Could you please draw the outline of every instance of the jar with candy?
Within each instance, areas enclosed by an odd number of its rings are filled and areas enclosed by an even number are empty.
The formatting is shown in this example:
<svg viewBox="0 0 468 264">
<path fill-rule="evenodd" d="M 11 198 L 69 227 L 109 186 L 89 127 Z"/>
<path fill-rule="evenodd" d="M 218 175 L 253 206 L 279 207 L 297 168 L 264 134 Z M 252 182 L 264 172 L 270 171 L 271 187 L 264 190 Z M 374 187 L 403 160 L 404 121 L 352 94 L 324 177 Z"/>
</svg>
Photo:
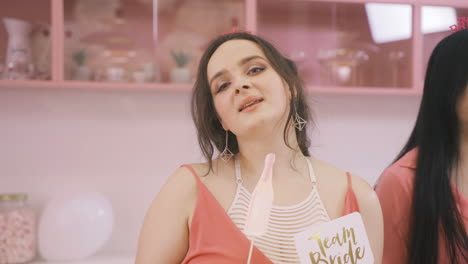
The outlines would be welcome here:
<svg viewBox="0 0 468 264">
<path fill-rule="evenodd" d="M 33 210 L 28 206 L 26 194 L 0 194 L 0 264 L 7 264 L 26 263 L 34 259 L 36 252 L 36 237 L 35 214 Z"/>
</svg>

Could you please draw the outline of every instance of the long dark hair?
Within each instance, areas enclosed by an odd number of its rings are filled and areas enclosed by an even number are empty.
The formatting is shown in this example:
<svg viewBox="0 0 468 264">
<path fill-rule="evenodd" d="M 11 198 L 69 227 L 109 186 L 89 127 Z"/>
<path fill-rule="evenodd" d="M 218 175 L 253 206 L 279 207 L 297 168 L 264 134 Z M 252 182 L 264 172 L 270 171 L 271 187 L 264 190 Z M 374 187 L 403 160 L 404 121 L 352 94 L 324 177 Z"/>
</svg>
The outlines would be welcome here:
<svg viewBox="0 0 468 264">
<path fill-rule="evenodd" d="M 267 59 L 273 68 L 285 81 L 289 87 L 291 93 L 290 108 L 283 136 L 285 144 L 289 147 L 288 136 L 290 125 L 296 113 L 310 124 L 310 117 L 309 108 L 306 102 L 303 91 L 303 84 L 298 74 L 297 68 L 294 62 L 285 57 L 271 44 L 262 38 L 246 32 L 236 32 L 220 36 L 212 41 L 202 56 L 199 63 L 197 77 L 193 91 L 191 105 L 191 112 L 197 131 L 198 141 L 203 154 L 209 164 L 209 169 L 212 170 L 212 159 L 214 152 L 214 146 L 221 153 L 225 147 L 225 132 L 218 118 L 215 108 L 208 80 L 207 71 L 207 65 L 214 52 L 224 43 L 231 40 L 241 39 L 251 41 L 259 46 L 266 56 Z M 310 141 L 307 135 L 307 130 L 305 126 L 301 131 L 295 129 L 297 140 L 300 150 L 305 156 L 309 156 L 309 151 Z M 229 131 L 228 134 L 228 148 L 235 154 L 239 152 L 237 140 L 235 135 Z"/>
<path fill-rule="evenodd" d="M 396 159 L 398 160 L 413 148 L 419 147 L 413 196 L 408 248 L 408 263 L 415 264 L 436 264 L 439 256 L 439 240 L 445 239 L 445 247 L 452 263 L 457 263 L 457 255 L 461 255 L 463 263 L 468 263 L 468 238 L 461 215 L 457 208 L 456 202 L 451 186 L 452 175 L 456 170 L 460 161 L 461 124 L 457 112 L 458 103 L 463 96 L 468 82 L 468 30 L 462 30 L 447 37 L 440 41 L 433 51 L 429 61 L 426 73 L 422 99 L 416 123 L 408 141 Z"/>
</svg>

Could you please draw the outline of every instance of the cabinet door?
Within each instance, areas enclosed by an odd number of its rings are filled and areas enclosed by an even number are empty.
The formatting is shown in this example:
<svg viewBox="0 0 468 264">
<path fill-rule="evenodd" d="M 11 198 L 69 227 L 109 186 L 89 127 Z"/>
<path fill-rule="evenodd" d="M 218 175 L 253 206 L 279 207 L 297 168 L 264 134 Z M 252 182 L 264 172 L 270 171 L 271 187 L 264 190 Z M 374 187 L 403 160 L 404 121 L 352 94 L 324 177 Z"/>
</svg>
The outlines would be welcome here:
<svg viewBox="0 0 468 264">
<path fill-rule="evenodd" d="M 199 0 L 195 1 L 181 0 L 100 0 L 66 0 L 64 4 L 65 24 L 65 55 L 64 64 L 65 80 L 72 80 L 110 82 L 168 82 L 189 83 L 193 81 L 201 54 L 211 39 L 236 27 L 244 28 L 245 22 L 244 0 Z"/>
<path fill-rule="evenodd" d="M 2 0 L 0 6 L 0 79 L 5 80 L 47 80 L 51 79 L 51 6 L 50 0 Z"/>
<path fill-rule="evenodd" d="M 323 89 L 349 87 L 369 89 L 392 88 L 407 90 L 412 88 L 412 51 L 413 35 L 412 28 L 413 6 L 403 4 L 363 3 L 339 3 L 333 2 L 311 1 L 258 0 L 257 33 L 274 43 L 282 53 L 296 62 L 304 80 L 307 85 Z"/>
</svg>

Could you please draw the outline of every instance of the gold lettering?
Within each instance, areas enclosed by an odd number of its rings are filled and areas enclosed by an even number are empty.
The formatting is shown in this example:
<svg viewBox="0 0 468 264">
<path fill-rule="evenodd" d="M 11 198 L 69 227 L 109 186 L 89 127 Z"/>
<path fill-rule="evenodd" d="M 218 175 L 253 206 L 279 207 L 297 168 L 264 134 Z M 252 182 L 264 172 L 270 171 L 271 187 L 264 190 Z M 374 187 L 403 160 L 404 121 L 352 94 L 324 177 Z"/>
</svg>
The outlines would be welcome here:
<svg viewBox="0 0 468 264">
<path fill-rule="evenodd" d="M 335 236 L 329 237 L 321 238 L 321 234 L 322 233 L 318 232 L 311 236 L 308 240 L 316 240 L 320 250 L 319 252 L 309 252 L 309 257 L 312 263 L 313 264 L 357 264 L 359 259 L 364 259 L 366 248 L 357 246 L 356 249 L 352 246 L 357 245 L 356 236 L 353 227 L 349 228 L 343 227 L 341 237 L 339 232 Z M 343 255 L 333 255 L 327 256 L 326 248 L 328 249 L 335 245 L 336 246 L 342 246 L 347 245 L 347 252 Z"/>
<path fill-rule="evenodd" d="M 342 243 L 339 238 L 339 234 L 335 234 L 337 235 L 333 237 L 332 240 L 332 244 L 336 244 L 337 242 L 341 247 L 342 245 Z"/>
<path fill-rule="evenodd" d="M 360 247 L 357 247 L 356 251 L 356 255 L 357 259 L 363 259 L 365 255 L 365 248 L 363 248 L 362 253 L 362 255 L 359 254 L 361 249 Z"/>
<path fill-rule="evenodd" d="M 354 228 L 350 228 L 348 229 L 345 227 L 343 227 L 343 239 L 345 244 L 349 238 L 352 238 L 353 244 L 355 245 L 357 244 L 355 236 Z"/>
<path fill-rule="evenodd" d="M 345 261 L 345 263 L 349 263 L 350 260 L 352 264 L 356 264 L 357 262 L 355 258 L 354 257 L 352 245 L 351 241 L 348 241 L 348 253 L 346 253 L 343 257 Z"/>
<path fill-rule="evenodd" d="M 330 264 L 325 260 L 327 259 L 322 259 L 321 254 L 318 252 L 310 252 L 309 255 L 310 261 L 311 259 L 312 264 L 319 264 L 321 263 L 326 264 Z"/>
<path fill-rule="evenodd" d="M 315 238 L 317 241 L 320 248 L 321 253 L 326 257 L 327 257 L 326 252 L 325 254 L 325 250 L 320 237 L 320 232 L 318 232 L 313 235 L 314 236 L 309 237 L 308 241 L 309 240 L 311 240 Z M 328 239 L 327 237 L 326 239 Z"/>
<path fill-rule="evenodd" d="M 336 257 L 338 257 L 338 263 L 336 263 L 337 264 L 341 264 L 341 260 L 340 259 L 338 256 L 335 256 L 330 255 L 329 260 L 330 261 L 329 264 L 335 264 Z"/>
<path fill-rule="evenodd" d="M 325 247 L 325 248 L 329 248 L 334 244 L 332 239 L 332 243 L 331 244 L 329 243 L 330 241 L 328 237 L 326 237 L 323 242 L 323 243 Z"/>
</svg>

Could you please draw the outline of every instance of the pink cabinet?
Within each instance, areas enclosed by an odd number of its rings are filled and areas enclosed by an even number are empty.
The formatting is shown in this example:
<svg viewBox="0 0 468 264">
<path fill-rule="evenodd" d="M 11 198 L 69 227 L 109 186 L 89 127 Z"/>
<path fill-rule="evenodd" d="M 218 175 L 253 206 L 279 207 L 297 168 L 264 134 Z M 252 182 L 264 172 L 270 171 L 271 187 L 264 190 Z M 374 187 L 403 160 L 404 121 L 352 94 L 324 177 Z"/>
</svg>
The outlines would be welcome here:
<svg viewBox="0 0 468 264">
<path fill-rule="evenodd" d="M 272 42 L 287 56 L 296 62 L 309 91 L 313 93 L 380 94 L 420 94 L 427 60 L 435 44 L 450 33 L 450 26 L 457 23 L 457 18 L 468 16 L 468 2 L 463 0 L 386 0 L 365 1 L 361 0 L 319 1 L 307 0 L 110 0 L 97 1 L 93 0 L 2 0 L 0 12 L 0 87 L 45 87 L 106 89 L 110 88 L 131 89 L 190 90 L 194 80 L 198 61 L 202 52 L 212 38 L 236 28 L 249 30 Z M 12 55 L 11 46 L 24 45 L 29 55 L 19 58 Z"/>
<path fill-rule="evenodd" d="M 193 83 L 198 61 L 204 49 L 212 38 L 235 27 L 245 28 L 244 1 L 234 0 L 168 1 L 136 0 L 104 1 L 74 0 L 64 2 L 65 39 L 64 80 L 77 81 L 148 84 L 148 83 L 172 83 L 189 85 Z"/>
<path fill-rule="evenodd" d="M 404 90 L 411 89 L 412 64 L 413 60 L 412 47 L 413 36 L 412 31 L 412 6 L 408 4 L 362 3 L 348 3 L 301 1 L 276 1 L 260 0 L 258 11 L 258 33 L 273 41 L 285 54 L 297 63 L 306 83 L 315 88 L 323 87 L 324 89 L 361 87 L 369 89 L 394 88 Z M 399 16 L 403 22 L 398 25 L 391 25 L 396 22 L 385 18 Z M 391 30 L 397 31 L 392 36 Z"/>
<path fill-rule="evenodd" d="M 50 0 L 39 0 L 35 1 L 21 0 L 8 0 L 0 2 L 0 85 L 3 86 L 11 81 L 23 80 L 51 80 L 51 56 L 52 52 L 51 47 L 51 4 Z"/>
</svg>

